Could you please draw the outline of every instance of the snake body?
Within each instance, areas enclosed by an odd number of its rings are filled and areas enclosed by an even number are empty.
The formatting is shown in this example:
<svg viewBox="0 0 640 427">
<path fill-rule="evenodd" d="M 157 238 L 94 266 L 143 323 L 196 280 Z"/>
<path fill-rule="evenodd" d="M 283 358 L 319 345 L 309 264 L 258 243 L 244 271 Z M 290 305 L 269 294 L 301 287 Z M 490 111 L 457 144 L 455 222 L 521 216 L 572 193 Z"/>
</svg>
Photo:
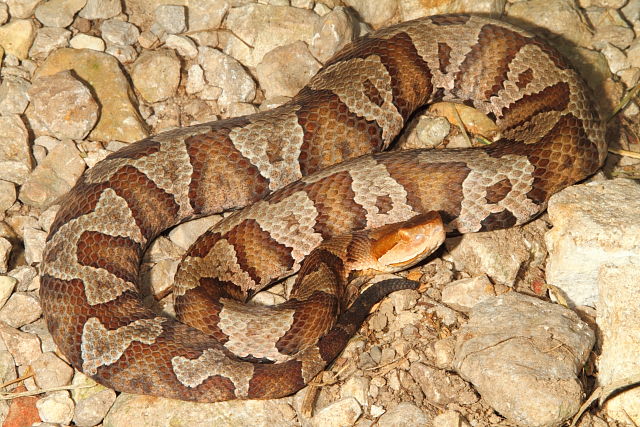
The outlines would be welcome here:
<svg viewBox="0 0 640 427">
<path fill-rule="evenodd" d="M 48 236 L 41 272 L 41 299 L 48 326 L 58 347 L 76 368 L 115 390 L 198 401 L 280 397 L 296 391 L 337 354 L 347 337 L 345 324 L 354 325 L 352 308 L 336 323 L 319 326 L 320 342 L 311 345 L 304 335 L 328 306 L 324 299 L 298 306 L 295 301 L 274 311 L 237 303 L 278 279 L 294 273 L 315 247 L 344 233 L 396 224 L 433 210 L 439 212 L 449 229 L 462 233 L 516 226 L 527 222 L 544 210 L 550 195 L 596 172 L 606 156 L 603 125 L 585 82 L 554 49 L 524 30 L 499 21 L 463 15 L 446 15 L 418 19 L 374 32 L 352 43 L 336 54 L 292 101 L 268 112 L 177 129 L 148 138 L 110 155 L 86 173 L 64 199 Z M 144 306 L 136 286 L 140 260 L 147 245 L 163 230 L 192 218 L 246 207 L 210 229 L 190 248 L 176 275 L 176 314 L 208 333 L 158 315 Z M 381 152 L 393 141 L 416 109 L 442 99 L 471 105 L 494 119 L 501 132 L 500 140 L 483 148 Z M 355 301 L 361 309 L 369 304 L 373 290 Z"/>
</svg>

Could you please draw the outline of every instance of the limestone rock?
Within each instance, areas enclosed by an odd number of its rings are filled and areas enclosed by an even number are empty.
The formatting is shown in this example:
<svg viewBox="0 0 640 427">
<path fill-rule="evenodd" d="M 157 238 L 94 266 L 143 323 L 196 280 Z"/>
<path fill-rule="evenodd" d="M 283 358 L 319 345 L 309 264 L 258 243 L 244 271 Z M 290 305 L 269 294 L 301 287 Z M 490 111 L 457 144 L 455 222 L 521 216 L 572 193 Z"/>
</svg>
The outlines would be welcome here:
<svg viewBox="0 0 640 427">
<path fill-rule="evenodd" d="M 324 16 L 316 25 L 310 46 L 311 53 L 320 61 L 324 63 L 348 43 L 354 40 L 358 34 L 358 23 L 351 13 L 349 13 L 342 7 L 338 7 Z"/>
<path fill-rule="evenodd" d="M 46 27 L 58 27 L 63 28 L 69 26 L 73 21 L 75 14 L 86 5 L 87 0 L 50 0 L 40 4 L 36 9 L 35 14 L 36 18 Z"/>
<path fill-rule="evenodd" d="M 198 61 L 204 70 L 206 80 L 211 85 L 221 88 L 222 92 L 218 100 L 221 107 L 225 108 L 234 102 L 249 102 L 254 99 L 256 91 L 256 87 L 255 83 L 251 77 L 238 61 L 226 54 L 215 49 L 207 47 L 201 47 L 198 56 Z"/>
<path fill-rule="evenodd" d="M 31 170 L 33 165 L 30 150 L 28 132 L 24 124 L 18 115 L 10 115 L 8 116 L 0 116 L 0 179 L 19 184 L 23 183 Z"/>
<path fill-rule="evenodd" d="M 35 37 L 36 29 L 35 24 L 30 20 L 27 19 L 23 20 L 14 20 L 0 27 L 0 47 L 4 48 L 5 53 L 13 55 L 22 60 L 27 59 L 29 50 Z"/>
<path fill-rule="evenodd" d="M 265 55 L 263 59 L 256 69 L 256 72 L 260 86 L 265 92 L 265 97 L 270 98 L 278 96 L 294 96 L 309 80 L 320 69 L 321 65 L 311 54 L 307 46 L 304 42 L 300 41 L 295 43 L 275 48 Z"/>
<path fill-rule="evenodd" d="M 101 107 L 101 113 L 97 124 L 90 134 L 90 139 L 105 141 L 115 140 L 127 142 L 134 142 L 147 136 L 146 127 L 133 102 L 135 98 L 127 79 L 122 72 L 117 60 L 112 55 L 90 50 L 79 50 L 64 48 L 52 53 L 37 71 L 36 77 L 51 75 L 63 70 L 72 70 L 84 81 L 90 85 Z"/>
<path fill-rule="evenodd" d="M 172 97 L 177 89 L 180 79 L 180 62 L 173 50 L 165 49 L 154 51 L 144 51 L 136 61 L 133 66 L 131 75 L 134 85 L 140 92 L 144 99 L 148 102 L 152 103 L 161 101 Z"/>
</svg>

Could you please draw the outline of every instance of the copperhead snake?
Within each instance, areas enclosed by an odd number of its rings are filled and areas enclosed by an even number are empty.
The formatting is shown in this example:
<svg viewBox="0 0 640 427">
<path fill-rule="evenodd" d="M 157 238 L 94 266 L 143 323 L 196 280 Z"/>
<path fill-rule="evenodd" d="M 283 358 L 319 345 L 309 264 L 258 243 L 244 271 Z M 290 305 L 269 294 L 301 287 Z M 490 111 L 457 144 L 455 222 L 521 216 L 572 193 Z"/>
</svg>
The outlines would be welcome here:
<svg viewBox="0 0 640 427">
<path fill-rule="evenodd" d="M 402 285 L 389 284 L 366 291 L 348 308 L 337 285 L 348 261 L 366 270 L 396 246 L 401 221 L 438 220 L 428 212 L 437 211 L 449 230 L 465 233 L 522 225 L 542 212 L 552 194 L 596 172 L 606 157 L 604 126 L 585 82 L 554 49 L 524 30 L 499 21 L 464 15 L 442 15 L 398 24 L 365 36 L 339 51 L 291 101 L 270 111 L 172 130 L 127 146 L 88 170 L 64 199 L 48 236 L 41 271 L 40 295 L 48 327 L 58 347 L 73 366 L 103 384 L 120 391 L 198 401 L 281 397 L 298 390 L 339 353 L 374 300 Z M 142 304 L 136 285 L 141 257 L 149 242 L 169 227 L 193 218 L 246 207 L 208 230 L 189 250 L 178 271 L 174 291 L 177 315 L 205 332 L 156 314 Z M 391 144 L 416 109 L 442 99 L 474 106 L 494 120 L 501 130 L 501 139 L 483 148 L 378 152 Z M 313 261 L 304 264 L 300 291 L 280 307 L 266 308 L 242 303 L 247 297 L 299 269 L 306 256 L 325 241 L 342 249 L 319 249 Z M 377 229 L 362 266 L 354 254 L 366 229 Z M 339 320 L 318 320 L 341 313 Z"/>
</svg>

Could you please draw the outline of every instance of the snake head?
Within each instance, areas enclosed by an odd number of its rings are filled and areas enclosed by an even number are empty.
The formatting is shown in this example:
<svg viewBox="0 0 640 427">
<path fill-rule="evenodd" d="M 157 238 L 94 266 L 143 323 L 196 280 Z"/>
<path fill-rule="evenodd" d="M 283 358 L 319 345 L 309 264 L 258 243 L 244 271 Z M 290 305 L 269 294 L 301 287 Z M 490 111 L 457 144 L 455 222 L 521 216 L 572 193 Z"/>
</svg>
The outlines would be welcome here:
<svg viewBox="0 0 640 427">
<path fill-rule="evenodd" d="M 444 241 L 446 234 L 442 219 L 438 212 L 432 211 L 417 215 L 407 221 L 391 224 L 372 230 L 369 236 L 372 243 L 372 254 L 380 264 L 385 266 L 384 271 L 391 272 L 398 271 L 409 267 L 419 262 L 435 251 Z"/>
</svg>

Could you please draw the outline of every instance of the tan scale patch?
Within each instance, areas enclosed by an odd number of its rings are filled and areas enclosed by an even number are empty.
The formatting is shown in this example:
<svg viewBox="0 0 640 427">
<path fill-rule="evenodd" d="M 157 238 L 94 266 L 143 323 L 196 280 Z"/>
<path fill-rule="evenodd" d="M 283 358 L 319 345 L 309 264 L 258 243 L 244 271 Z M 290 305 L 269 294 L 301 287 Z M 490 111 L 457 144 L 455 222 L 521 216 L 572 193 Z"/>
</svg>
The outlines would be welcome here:
<svg viewBox="0 0 640 427">
<path fill-rule="evenodd" d="M 62 225 L 47 245 L 47 252 L 55 251 L 57 257 L 44 257 L 49 261 L 42 264 L 42 275 L 48 275 L 63 280 L 81 279 L 84 285 L 86 298 L 89 304 L 94 305 L 112 301 L 125 291 L 136 290 L 135 284 L 122 280 L 103 268 L 97 268 L 79 264 L 77 256 L 78 241 L 85 231 L 93 231 L 112 236 L 121 236 L 126 237 L 142 245 L 146 244 L 145 240 L 135 222 L 126 201 L 110 189 L 106 189 L 101 194 L 94 211 L 74 219 Z"/>
<path fill-rule="evenodd" d="M 353 181 L 352 188 L 355 194 L 354 200 L 366 210 L 367 228 L 374 228 L 394 222 L 406 220 L 417 214 L 407 202 L 407 193 L 404 187 L 391 177 L 384 165 L 372 159 L 360 163 L 358 168 L 354 168 L 350 172 Z M 381 211 L 379 201 L 382 196 L 390 199 L 391 208 Z"/>
<path fill-rule="evenodd" d="M 82 369 L 85 374 L 95 375 L 99 367 L 113 364 L 121 357 L 133 341 L 138 341 L 148 345 L 154 344 L 157 338 L 163 331 L 162 323 L 168 319 L 160 317 L 138 320 L 114 330 L 108 330 L 97 318 L 92 317 L 85 323 L 83 328 L 81 349 L 83 362 Z"/>
<path fill-rule="evenodd" d="M 336 63 L 329 67 L 310 81 L 309 87 L 316 90 L 328 90 L 336 94 L 339 98 L 349 109 L 353 113 L 370 121 L 375 121 L 382 130 L 382 135 L 386 145 L 402 130 L 404 123 L 403 119 L 393 102 L 393 95 L 390 75 L 378 56 L 372 55 L 364 59 L 356 58 Z M 365 94 L 372 92 L 372 85 L 376 90 L 376 96 L 373 100 Z"/>
<path fill-rule="evenodd" d="M 194 213 L 189 200 L 189 185 L 193 171 L 184 141 L 191 136 L 211 131 L 211 125 L 199 125 L 192 127 L 165 132 L 153 137 L 153 140 L 160 143 L 160 150 L 138 159 L 120 158 L 106 159 L 98 165 L 85 173 L 85 181 L 89 183 L 100 183 L 106 181 L 123 166 L 129 165 L 134 167 L 144 174 L 160 188 L 173 196 L 179 207 L 178 216 L 183 219 Z"/>
<path fill-rule="evenodd" d="M 249 381 L 253 375 L 253 366 L 249 363 L 231 360 L 222 350 L 216 349 L 208 349 L 203 351 L 202 355 L 195 359 L 190 359 L 180 356 L 176 356 L 171 359 L 173 371 L 180 382 L 187 387 L 195 388 L 211 377 L 216 376 L 221 376 L 226 378 L 233 382 L 235 389 L 235 396 L 239 398 L 246 398 L 249 390 Z"/>
<path fill-rule="evenodd" d="M 274 310 L 269 307 L 243 304 L 233 300 L 222 299 L 223 308 L 220 312 L 218 326 L 229 338 L 225 345 L 228 350 L 240 357 L 252 356 L 256 358 L 266 358 L 276 362 L 282 362 L 288 360 L 289 356 L 281 354 L 276 347 L 277 341 L 288 332 L 293 323 L 295 310 Z"/>
<path fill-rule="evenodd" d="M 298 106 L 285 106 L 276 110 L 263 113 L 260 118 L 244 126 L 233 128 L 229 134 L 230 139 L 241 154 L 248 159 L 257 167 L 261 175 L 269 180 L 269 189 L 275 190 L 287 184 L 297 180 L 302 176 L 298 160 L 304 136 L 303 129 L 298 123 L 298 119 L 295 113 L 299 108 Z"/>
</svg>

